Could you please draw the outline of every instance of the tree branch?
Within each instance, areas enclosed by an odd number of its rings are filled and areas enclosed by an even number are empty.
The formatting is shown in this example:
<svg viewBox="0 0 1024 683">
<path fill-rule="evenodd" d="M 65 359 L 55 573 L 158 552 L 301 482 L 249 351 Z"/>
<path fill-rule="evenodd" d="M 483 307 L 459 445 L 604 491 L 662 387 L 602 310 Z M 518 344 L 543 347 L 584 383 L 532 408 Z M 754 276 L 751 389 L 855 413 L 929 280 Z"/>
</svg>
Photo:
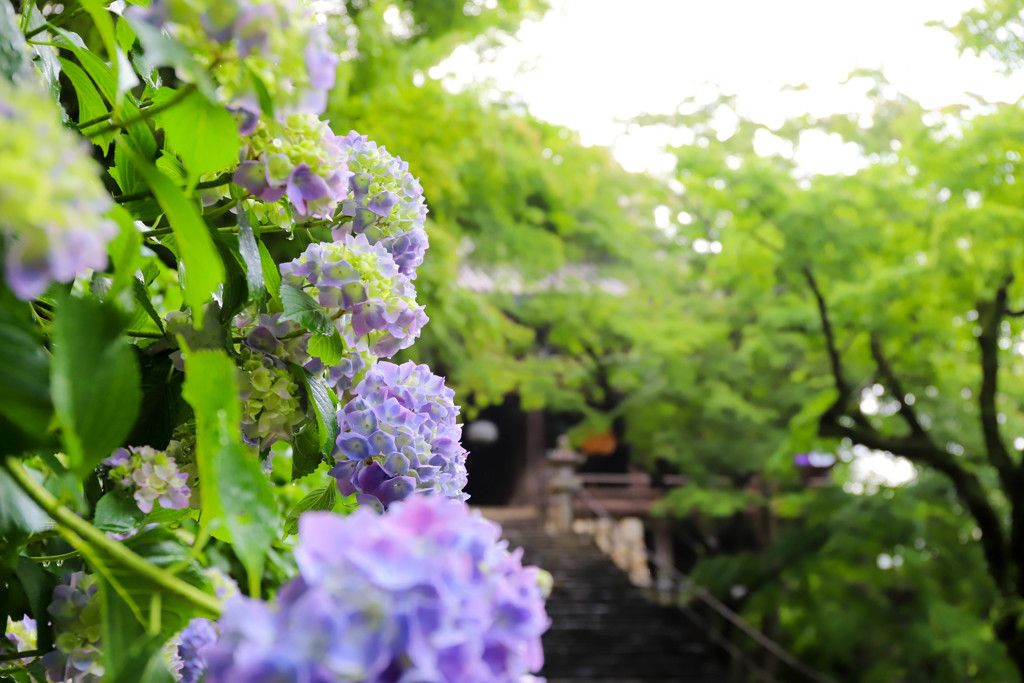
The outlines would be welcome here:
<svg viewBox="0 0 1024 683">
<path fill-rule="evenodd" d="M 883 351 L 881 341 L 877 334 L 872 333 L 870 342 L 871 352 L 884 382 L 889 385 L 891 392 L 897 397 L 900 407 L 898 412 L 907 424 L 913 436 L 924 440 L 934 448 L 937 448 L 922 426 L 914 408 L 905 402 L 906 393 Z"/>
<path fill-rule="evenodd" d="M 816 300 L 822 330 L 826 343 L 826 348 L 837 394 L 836 400 L 825 413 L 835 418 L 846 413 L 845 408 L 853 391 L 850 385 L 846 382 L 842 368 L 841 356 L 838 350 L 825 299 L 817 282 L 809 268 L 805 266 L 801 270 Z M 849 417 L 857 424 L 866 429 L 870 429 L 870 424 L 859 410 Z"/>
<path fill-rule="evenodd" d="M 952 482 L 958 498 L 972 515 L 982 534 L 980 541 L 989 572 L 1004 595 L 1012 590 L 1007 542 L 1000 517 L 990 503 L 985 489 L 976 475 L 962 467 L 955 457 L 937 446 L 926 433 L 912 410 L 902 416 L 910 424 L 912 433 L 905 437 L 887 436 L 876 430 L 859 410 L 850 414 L 845 410 L 851 390 L 843 375 L 842 366 L 825 300 L 818 285 L 809 268 L 804 267 L 802 271 L 816 299 L 835 385 L 839 395 L 834 404 L 820 417 L 819 434 L 824 437 L 848 438 L 853 442 L 874 450 L 885 451 L 908 458 L 916 464 L 925 465 L 945 475 Z M 902 392 L 899 383 L 881 351 L 880 343 L 872 339 L 872 353 L 883 377 L 888 374 L 893 391 Z M 844 417 L 853 421 L 852 427 L 842 423 Z"/>
<path fill-rule="evenodd" d="M 907 458 L 916 464 L 928 466 L 946 476 L 953 484 L 958 498 L 968 509 L 982 533 L 980 541 L 990 574 L 1004 594 L 1008 588 L 1009 570 L 1008 551 L 1000 517 L 989 502 L 985 489 L 976 475 L 962 467 L 954 456 L 935 446 L 926 436 L 924 440 L 918 436 L 892 437 L 881 434 L 872 428 L 847 427 L 839 423 L 838 416 L 825 413 L 819 424 L 819 435 L 829 437 L 845 438 L 874 450 L 886 451 Z"/>
<path fill-rule="evenodd" d="M 1001 437 L 996 404 L 998 389 L 998 344 L 1000 328 L 1007 302 L 1007 289 L 1014 279 L 1012 275 L 1007 277 L 1001 282 L 993 302 L 982 302 L 978 304 L 979 320 L 981 331 L 978 341 L 981 356 L 982 376 L 981 388 L 978 399 L 981 417 L 982 430 L 988 458 L 999 474 L 1002 484 L 1008 495 L 1012 490 L 1014 464 Z"/>
</svg>

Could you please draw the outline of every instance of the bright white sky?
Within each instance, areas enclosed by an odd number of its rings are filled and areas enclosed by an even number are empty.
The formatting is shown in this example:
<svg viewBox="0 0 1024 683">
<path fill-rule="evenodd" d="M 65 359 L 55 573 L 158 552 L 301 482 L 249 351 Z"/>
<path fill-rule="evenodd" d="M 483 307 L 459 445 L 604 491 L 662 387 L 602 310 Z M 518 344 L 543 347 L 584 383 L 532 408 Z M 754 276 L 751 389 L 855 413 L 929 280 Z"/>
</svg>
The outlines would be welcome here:
<svg viewBox="0 0 1024 683">
<path fill-rule="evenodd" d="M 809 111 L 813 114 L 866 110 L 861 88 L 839 85 L 855 67 L 884 67 L 887 76 L 899 90 L 931 107 L 971 100 L 963 93 L 972 91 L 992 100 L 1016 101 L 1024 92 L 1024 73 L 1010 79 L 998 74 L 990 60 L 958 56 L 951 36 L 941 29 L 924 27 L 928 20 L 954 20 L 978 0 L 646 0 L 555 0 L 556 8 L 541 21 L 528 23 L 491 61 L 481 62 L 470 48 L 462 48 L 429 75 L 435 78 L 447 73 L 454 83 L 491 79 L 499 89 L 517 94 L 537 117 L 578 130 L 585 144 L 613 145 L 616 156 L 629 170 L 666 169 L 658 149 L 673 138 L 664 131 L 625 135 L 626 126 L 618 121 L 647 112 L 665 114 L 712 82 L 739 96 L 742 112 L 770 125 L 777 125 L 784 117 Z M 810 170 L 828 173 L 850 167 L 852 151 L 818 140 L 799 162 Z M 810 92 L 778 94 L 782 85 L 806 83 Z"/>
</svg>

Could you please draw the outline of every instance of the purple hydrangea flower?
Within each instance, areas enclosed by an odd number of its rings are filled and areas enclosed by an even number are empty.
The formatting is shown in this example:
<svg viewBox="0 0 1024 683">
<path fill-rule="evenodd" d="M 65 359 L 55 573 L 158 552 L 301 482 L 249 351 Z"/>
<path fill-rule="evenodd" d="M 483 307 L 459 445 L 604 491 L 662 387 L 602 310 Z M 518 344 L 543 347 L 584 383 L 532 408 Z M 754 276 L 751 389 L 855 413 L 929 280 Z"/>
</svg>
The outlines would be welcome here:
<svg viewBox="0 0 1024 683">
<path fill-rule="evenodd" d="M 181 667 L 178 673 L 179 680 L 183 683 L 197 683 L 202 677 L 207 668 L 206 653 L 217 639 L 217 623 L 204 618 L 193 618 L 179 636 L 179 640 L 176 653 L 181 662 Z"/>
<path fill-rule="evenodd" d="M 319 358 L 312 357 L 304 363 L 304 367 L 316 376 L 323 378 L 326 384 L 334 390 L 336 395 L 340 396 L 357 384 L 361 382 L 367 371 L 377 360 L 368 352 L 351 351 L 344 355 L 337 365 L 325 366 Z"/>
<path fill-rule="evenodd" d="M 281 121 L 259 121 L 246 139 L 241 154 L 243 161 L 233 175 L 233 182 L 246 189 L 256 198 L 267 203 L 273 203 L 287 197 L 297 215 L 324 218 L 330 217 L 345 197 L 351 173 L 348 168 L 346 155 L 329 125 L 312 115 L 292 115 Z M 268 217 L 273 220 L 279 218 L 272 211 Z"/>
<path fill-rule="evenodd" d="M 80 138 L 62 127 L 56 108 L 48 96 L 29 85 L 16 85 L 0 78 L 0 101 L 5 105 L 0 111 L 0 237 L 6 252 L 4 267 L 7 284 L 20 299 L 29 300 L 42 295 L 51 282 L 69 282 L 90 270 L 104 270 L 108 264 L 107 245 L 119 233 L 116 223 L 103 216 L 114 207 L 99 178 L 101 170 L 91 158 L 88 148 Z"/>
<path fill-rule="evenodd" d="M 156 501 L 165 509 L 183 509 L 188 507 L 191 491 L 187 484 L 188 475 L 179 470 L 175 459 L 172 455 L 177 443 L 172 441 L 167 452 L 156 450 L 148 446 L 124 448 L 120 448 L 103 462 L 110 468 L 109 477 L 121 486 L 134 492 L 134 497 L 140 510 L 146 513 L 151 512 Z"/>
<path fill-rule="evenodd" d="M 311 9 L 299 0 L 155 0 L 146 8 L 129 8 L 127 16 L 165 30 L 207 67 L 212 67 L 216 57 L 218 67 L 210 71 L 220 85 L 218 95 L 233 109 L 260 112 L 253 76 L 260 80 L 275 105 L 275 110 L 283 114 L 300 113 L 320 114 L 325 110 L 327 93 L 334 85 L 339 57 L 323 24 L 319 23 Z M 178 77 L 188 80 L 189 74 L 180 72 Z"/>
<path fill-rule="evenodd" d="M 342 214 L 352 218 L 351 224 L 340 224 L 332 231 L 335 240 L 349 232 L 366 235 L 370 243 L 381 243 L 392 255 L 401 272 L 412 279 L 416 278 L 416 269 L 422 262 L 429 243 L 424 227 L 427 211 L 421 183 L 408 172 L 408 163 L 388 153 L 385 148 L 351 130 L 345 138 L 339 138 L 339 146 L 348 158 L 348 166 L 353 174 L 349 180 L 348 197 L 342 204 Z"/>
<path fill-rule="evenodd" d="M 55 682 L 89 683 L 102 680 L 104 672 L 101 661 L 100 640 L 102 630 L 100 608 L 100 601 L 96 599 L 98 588 L 94 578 L 81 572 L 75 572 L 66 577 L 66 583 L 56 587 L 47 610 L 52 619 L 55 638 L 55 649 L 44 656 L 41 661 L 46 668 L 48 681 Z"/>
<path fill-rule="evenodd" d="M 280 269 L 285 283 L 307 290 L 333 316 L 349 351 L 366 352 L 386 358 L 411 345 L 428 319 L 422 307 L 415 302 L 416 291 L 411 281 L 399 271 L 390 254 L 379 244 L 371 245 L 364 235 L 348 235 L 333 243 L 313 243 L 296 260 L 281 264 Z"/>
<path fill-rule="evenodd" d="M 226 603 L 218 642 L 207 651 L 207 683 L 282 681 L 357 683 L 435 682 L 458 683 L 517 683 L 544 664 L 540 637 L 548 627 L 539 569 L 521 566 L 521 553 L 509 553 L 497 527 L 459 502 L 439 497 L 417 497 L 397 504 L 384 516 L 362 508 L 348 517 L 312 511 L 300 517 L 297 559 L 300 576 L 282 588 L 272 604 L 237 597 Z"/>
<path fill-rule="evenodd" d="M 460 408 L 453 403 L 454 392 L 445 386 L 444 379 L 431 373 L 429 368 L 410 361 L 400 366 L 389 362 L 379 362 L 354 389 L 355 397 L 337 413 L 339 428 L 335 452 L 337 464 L 330 472 L 337 480 L 339 491 L 346 495 L 355 493 L 360 501 L 376 507 L 386 507 L 416 491 L 433 493 L 461 500 L 469 497 L 463 492 L 466 482 L 466 451 L 460 446 L 461 426 L 456 421 Z"/>
</svg>

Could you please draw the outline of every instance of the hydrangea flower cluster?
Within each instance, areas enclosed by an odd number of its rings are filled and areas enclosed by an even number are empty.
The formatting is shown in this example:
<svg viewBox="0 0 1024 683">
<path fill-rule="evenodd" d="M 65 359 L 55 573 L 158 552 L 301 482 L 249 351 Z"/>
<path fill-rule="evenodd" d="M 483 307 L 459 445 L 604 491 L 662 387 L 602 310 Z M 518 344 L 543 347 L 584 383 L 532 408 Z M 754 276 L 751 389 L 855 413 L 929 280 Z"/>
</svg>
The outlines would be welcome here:
<svg viewBox="0 0 1024 683">
<path fill-rule="evenodd" d="M 371 354 L 365 351 L 352 351 L 344 355 L 337 365 L 325 366 L 318 358 L 312 357 L 305 364 L 306 369 L 315 375 L 324 379 L 325 383 L 335 391 L 336 395 L 341 395 L 363 380 L 367 371 L 376 362 L 376 358 Z"/>
<path fill-rule="evenodd" d="M 93 577 L 76 571 L 67 577 L 68 583 L 55 587 L 47 612 L 52 616 L 56 648 L 41 659 L 47 670 L 47 679 L 56 682 L 89 683 L 102 680 L 104 672 L 101 661 L 100 642 L 102 628 L 101 623 L 100 602 L 97 598 L 98 585 Z"/>
<path fill-rule="evenodd" d="M 258 93 L 252 76 L 260 80 L 278 111 L 320 114 L 325 110 L 327 93 L 334 85 L 339 58 L 329 40 L 325 26 L 318 24 L 311 10 L 301 0 L 155 0 L 148 8 L 132 10 L 142 20 L 166 31 L 201 61 L 203 66 L 210 70 L 220 85 L 219 94 L 228 106 L 255 114 L 260 112 Z M 188 73 L 178 73 L 179 78 L 188 79 Z"/>
<path fill-rule="evenodd" d="M 296 260 L 281 264 L 280 269 L 285 283 L 301 288 L 311 285 L 308 290 L 337 322 L 348 349 L 386 358 L 411 345 L 428 319 L 422 306 L 416 303 L 416 290 L 409 278 L 400 273 L 390 254 L 380 244 L 370 245 L 365 235 L 346 235 L 336 242 L 311 244 Z"/>
<path fill-rule="evenodd" d="M 148 446 L 125 448 L 120 448 L 103 462 L 111 468 L 109 474 L 111 479 L 126 489 L 134 490 L 133 496 L 140 510 L 146 513 L 151 512 L 156 501 L 165 509 L 183 509 L 188 507 L 191 491 L 187 483 L 189 475 L 180 471 L 174 456 L 177 443 L 172 441 L 169 445 L 167 451 L 158 451 Z"/>
<path fill-rule="evenodd" d="M 289 362 L 303 365 L 308 359 L 307 346 L 310 334 L 302 332 L 301 328 L 297 323 L 290 321 L 281 321 L 282 313 L 260 314 L 255 320 L 251 316 L 239 316 L 235 321 L 235 326 L 240 329 L 249 329 L 244 344 L 248 349 L 271 357 L 283 365 Z"/>
<path fill-rule="evenodd" d="M 472 512 L 461 502 L 433 496 L 414 498 L 395 505 L 385 516 L 364 508 L 347 517 L 310 511 L 301 517 L 296 555 L 300 576 L 281 589 L 273 605 L 241 597 L 226 602 L 219 641 L 207 653 L 207 683 L 280 680 L 317 682 L 392 683 L 399 681 L 445 681 L 449 683 L 515 683 L 544 664 L 540 637 L 549 625 L 537 568 L 522 566 L 519 553 L 508 553 L 497 525 Z"/>
<path fill-rule="evenodd" d="M 300 364 L 314 376 L 321 379 L 339 395 L 362 381 L 367 369 L 376 362 L 376 358 L 368 352 L 351 351 L 345 354 L 337 364 L 328 366 L 316 357 L 309 356 L 307 348 L 311 333 L 302 333 L 302 328 L 296 322 L 280 320 L 282 313 L 261 314 L 255 322 L 251 317 L 239 316 L 236 320 L 236 327 L 249 330 L 244 345 L 252 351 L 270 356 L 282 368 L 288 363 Z"/>
<path fill-rule="evenodd" d="M 389 362 L 378 363 L 355 389 L 355 398 L 337 412 L 339 431 L 335 453 L 338 463 L 331 471 L 342 494 L 356 494 L 359 502 L 376 507 L 386 507 L 416 491 L 427 492 L 461 500 L 469 497 L 463 492 L 467 479 L 465 463 L 467 453 L 460 444 L 461 426 L 456 421 L 460 408 L 453 403 L 454 392 L 445 386 L 443 378 L 434 375 L 426 365 L 417 365 L 410 361 L 400 366 Z"/>
<path fill-rule="evenodd" d="M 203 618 L 196 618 L 191 620 L 184 630 L 179 635 L 176 655 L 180 665 L 176 672 L 176 678 L 183 683 L 197 683 L 202 677 L 206 669 L 206 653 L 215 642 L 218 635 L 216 622 Z"/>
<path fill-rule="evenodd" d="M 279 439 L 289 441 L 305 419 L 305 413 L 301 407 L 299 387 L 288 370 L 278 365 L 270 356 L 243 351 L 243 361 L 239 369 L 240 397 L 242 401 L 242 415 L 241 430 L 245 441 L 261 449 L 267 448 Z"/>
<path fill-rule="evenodd" d="M 20 299 L 29 300 L 42 295 L 51 282 L 69 282 L 89 269 L 101 270 L 107 267 L 107 244 L 119 233 L 116 223 L 102 216 L 114 206 L 99 179 L 100 171 L 80 137 L 62 127 L 53 103 L 48 96 L 28 85 L 17 85 L 0 78 L 0 237 L 6 256 L 4 263 L 7 284 Z"/>
<path fill-rule="evenodd" d="M 199 617 L 191 620 L 187 626 L 166 644 L 164 654 L 170 671 L 178 682 L 197 683 L 206 671 L 206 651 L 215 642 L 218 635 L 218 622 Z M 213 586 L 215 595 L 222 600 L 239 595 L 238 587 L 233 579 L 218 568 L 212 567 L 203 571 Z"/>
<path fill-rule="evenodd" d="M 370 243 L 381 243 L 392 255 L 401 272 L 412 279 L 416 278 L 416 269 L 422 262 L 429 243 L 424 227 L 427 211 L 421 183 L 409 173 L 408 163 L 388 153 L 385 148 L 351 130 L 346 137 L 339 139 L 340 147 L 347 156 L 349 168 L 353 174 L 349 182 L 349 196 L 342 204 L 342 214 L 353 219 L 351 225 L 339 225 L 333 229 L 333 238 L 338 239 L 350 230 L 356 234 L 365 234 Z"/>
<path fill-rule="evenodd" d="M 246 189 L 259 200 L 269 203 L 276 202 L 286 196 L 297 215 L 324 218 L 330 217 L 347 194 L 351 174 L 346 162 L 347 158 L 330 126 L 313 115 L 294 114 L 281 121 L 260 120 L 248 136 L 240 154 L 243 161 L 233 175 L 233 181 Z"/>
<path fill-rule="evenodd" d="M 35 650 L 37 641 L 37 623 L 33 618 L 26 616 L 16 622 L 8 615 L 6 627 L 6 639 L 13 647 L 14 652 Z M 12 660 L 18 663 L 27 663 L 28 659 Z M 10 648 L 0 647 L 0 652 L 6 652 Z"/>
</svg>

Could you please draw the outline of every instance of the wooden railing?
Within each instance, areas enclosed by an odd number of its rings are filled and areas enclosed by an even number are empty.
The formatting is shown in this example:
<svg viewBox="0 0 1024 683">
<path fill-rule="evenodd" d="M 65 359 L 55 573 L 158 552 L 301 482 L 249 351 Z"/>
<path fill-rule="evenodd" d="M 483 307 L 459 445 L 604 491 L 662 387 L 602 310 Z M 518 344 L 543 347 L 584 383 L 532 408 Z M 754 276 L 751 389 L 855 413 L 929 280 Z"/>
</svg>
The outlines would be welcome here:
<svg viewBox="0 0 1024 683">
<path fill-rule="evenodd" d="M 645 516 L 649 514 L 651 507 L 667 493 L 668 489 L 684 485 L 686 481 L 685 477 L 678 475 L 666 475 L 656 478 L 646 472 L 629 472 L 627 473 L 577 473 L 576 476 L 581 486 L 593 499 L 597 500 L 610 515 L 615 517 L 630 516 Z M 577 497 L 575 504 L 575 513 L 580 516 L 592 516 L 591 508 Z"/>
</svg>

